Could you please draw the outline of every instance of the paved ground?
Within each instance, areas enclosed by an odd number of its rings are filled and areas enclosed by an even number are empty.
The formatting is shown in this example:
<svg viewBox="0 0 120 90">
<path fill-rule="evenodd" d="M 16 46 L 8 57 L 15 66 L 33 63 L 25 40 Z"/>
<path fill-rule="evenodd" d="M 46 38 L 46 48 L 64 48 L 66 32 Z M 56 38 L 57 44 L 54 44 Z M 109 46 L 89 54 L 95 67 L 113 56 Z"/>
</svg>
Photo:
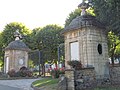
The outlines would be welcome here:
<svg viewBox="0 0 120 90">
<path fill-rule="evenodd" d="M 7 86 L 3 85 L 0 85 L 0 90 L 22 90 L 22 89 L 14 87 Z"/>
<path fill-rule="evenodd" d="M 7 89 L 6 90 L 28 90 L 33 90 L 31 87 L 31 83 L 36 80 L 39 80 L 37 79 L 20 79 L 18 80 L 0 80 L 0 88 L 0 90 L 4 90 L 5 89 L 1 89 L 1 88 L 5 88 L 4 86 L 7 86 L 5 87 L 7 88 L 11 88 L 14 87 L 17 89 Z"/>
</svg>

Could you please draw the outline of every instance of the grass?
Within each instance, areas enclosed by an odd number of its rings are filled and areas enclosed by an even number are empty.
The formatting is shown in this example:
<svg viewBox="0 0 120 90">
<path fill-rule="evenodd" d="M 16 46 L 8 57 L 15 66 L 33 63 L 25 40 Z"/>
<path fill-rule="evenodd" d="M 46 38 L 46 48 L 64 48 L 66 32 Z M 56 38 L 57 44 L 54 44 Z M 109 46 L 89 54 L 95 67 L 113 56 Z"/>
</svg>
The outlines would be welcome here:
<svg viewBox="0 0 120 90">
<path fill-rule="evenodd" d="M 45 79 L 39 80 L 36 81 L 32 83 L 34 85 L 32 86 L 39 87 L 47 86 L 56 84 L 60 81 L 58 79 L 46 78 Z"/>
<path fill-rule="evenodd" d="M 42 89 L 43 90 L 57 90 L 57 85 L 59 81 L 58 79 L 46 78 L 45 78 L 41 80 L 38 80 L 32 83 L 33 85 L 34 86 Z M 92 90 L 120 90 L 120 87 L 116 86 L 110 86 L 108 87 L 98 87 Z"/>
</svg>

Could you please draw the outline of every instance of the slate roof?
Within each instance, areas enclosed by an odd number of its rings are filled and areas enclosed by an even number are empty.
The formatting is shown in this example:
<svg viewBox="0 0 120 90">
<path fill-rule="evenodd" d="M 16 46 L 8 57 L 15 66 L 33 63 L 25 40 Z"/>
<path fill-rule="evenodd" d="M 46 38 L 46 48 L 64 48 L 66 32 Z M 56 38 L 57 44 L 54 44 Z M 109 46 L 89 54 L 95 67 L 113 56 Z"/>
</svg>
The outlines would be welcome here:
<svg viewBox="0 0 120 90">
<path fill-rule="evenodd" d="M 8 45 L 5 49 L 6 50 L 20 50 L 29 51 L 30 50 L 26 45 L 25 43 L 20 40 L 17 40 L 13 41 L 10 43 Z"/>
<path fill-rule="evenodd" d="M 86 14 L 86 15 L 79 16 L 72 20 L 72 21 L 69 25 L 65 27 L 63 31 L 60 33 L 64 34 L 63 33 L 75 30 L 79 29 L 84 27 L 95 26 L 99 28 L 105 29 L 105 25 L 104 25 L 99 21 L 96 19 L 97 18 L 91 15 Z"/>
</svg>

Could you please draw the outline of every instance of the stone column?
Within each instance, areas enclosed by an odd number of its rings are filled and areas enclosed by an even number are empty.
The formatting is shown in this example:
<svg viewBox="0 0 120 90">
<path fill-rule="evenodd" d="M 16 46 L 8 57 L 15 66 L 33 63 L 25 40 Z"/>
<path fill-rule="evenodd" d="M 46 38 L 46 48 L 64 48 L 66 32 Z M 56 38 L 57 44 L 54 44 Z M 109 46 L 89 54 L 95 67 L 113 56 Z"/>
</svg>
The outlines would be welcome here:
<svg viewBox="0 0 120 90">
<path fill-rule="evenodd" d="M 74 72 L 76 72 L 72 69 L 68 69 L 65 71 L 65 75 L 67 79 L 67 90 L 75 90 L 74 75 Z"/>
</svg>

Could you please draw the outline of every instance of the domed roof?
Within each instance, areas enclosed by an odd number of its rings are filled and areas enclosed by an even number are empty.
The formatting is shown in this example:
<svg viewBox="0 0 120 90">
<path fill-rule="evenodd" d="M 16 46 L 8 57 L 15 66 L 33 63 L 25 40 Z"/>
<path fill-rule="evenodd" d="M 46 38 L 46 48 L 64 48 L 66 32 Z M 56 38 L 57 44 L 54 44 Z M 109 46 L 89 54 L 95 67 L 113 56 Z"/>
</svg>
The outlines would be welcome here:
<svg viewBox="0 0 120 90">
<path fill-rule="evenodd" d="M 78 29 L 85 27 L 94 26 L 100 28 L 105 29 L 105 26 L 93 16 L 91 15 L 86 14 L 86 15 L 79 16 L 72 20 L 72 22 L 67 26 L 66 26 L 62 32 L 63 33 L 67 32 Z"/>
<path fill-rule="evenodd" d="M 22 50 L 29 51 L 30 50 L 26 45 L 25 43 L 20 40 L 17 40 L 13 41 L 10 43 L 8 45 L 5 49 L 6 50 Z"/>
</svg>

